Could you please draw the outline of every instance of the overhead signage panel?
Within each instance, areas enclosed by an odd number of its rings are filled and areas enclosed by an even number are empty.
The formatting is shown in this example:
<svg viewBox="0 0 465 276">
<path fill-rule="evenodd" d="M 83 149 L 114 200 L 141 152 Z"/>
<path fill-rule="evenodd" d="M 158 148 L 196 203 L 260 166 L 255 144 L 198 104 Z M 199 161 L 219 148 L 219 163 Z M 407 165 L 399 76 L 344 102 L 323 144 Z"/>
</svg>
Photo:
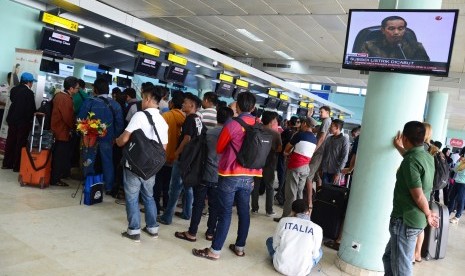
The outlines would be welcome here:
<svg viewBox="0 0 465 276">
<path fill-rule="evenodd" d="M 173 54 L 169 53 L 167 57 L 167 60 L 180 65 L 185 66 L 187 65 L 187 59 Z"/>
<path fill-rule="evenodd" d="M 42 22 L 59 27 L 76 32 L 78 31 L 78 27 L 80 25 L 76 22 L 57 16 L 53 15 L 49 13 L 43 12 L 42 17 Z"/>
<path fill-rule="evenodd" d="M 157 57 L 161 56 L 160 55 L 160 50 L 156 48 L 140 43 L 138 43 L 137 46 L 136 50 L 139 52 L 143 53 Z"/>
</svg>

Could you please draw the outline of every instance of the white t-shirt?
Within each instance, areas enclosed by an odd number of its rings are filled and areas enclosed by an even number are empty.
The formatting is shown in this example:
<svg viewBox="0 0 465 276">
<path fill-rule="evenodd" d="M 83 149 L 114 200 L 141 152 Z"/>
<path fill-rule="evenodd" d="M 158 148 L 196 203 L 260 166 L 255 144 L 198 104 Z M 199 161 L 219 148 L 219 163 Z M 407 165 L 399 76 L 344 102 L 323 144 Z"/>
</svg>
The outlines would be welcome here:
<svg viewBox="0 0 465 276">
<path fill-rule="evenodd" d="M 147 138 L 159 142 L 154 130 L 147 117 L 142 110 L 134 114 L 125 130 L 131 133 L 138 129 L 142 129 Z M 162 144 L 165 145 L 168 143 L 168 126 L 165 120 L 160 114 L 159 110 L 155 108 L 148 108 L 144 110 L 147 111 L 151 114 L 156 128 Z"/>
<path fill-rule="evenodd" d="M 313 267 L 313 260 L 320 256 L 319 252 L 323 237 L 322 228 L 309 220 L 303 219 L 296 217 L 285 217 L 280 220 L 273 238 L 273 247 L 275 251 L 273 262 L 275 269 L 279 272 L 285 275 L 308 275 Z"/>
</svg>

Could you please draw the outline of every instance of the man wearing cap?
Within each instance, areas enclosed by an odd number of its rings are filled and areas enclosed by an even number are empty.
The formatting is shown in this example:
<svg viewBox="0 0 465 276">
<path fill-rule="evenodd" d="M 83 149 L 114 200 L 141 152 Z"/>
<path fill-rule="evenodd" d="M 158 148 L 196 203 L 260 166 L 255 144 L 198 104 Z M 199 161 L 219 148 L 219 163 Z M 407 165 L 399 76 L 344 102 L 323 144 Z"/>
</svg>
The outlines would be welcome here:
<svg viewBox="0 0 465 276">
<path fill-rule="evenodd" d="M 10 98 L 11 104 L 7 116 L 6 121 L 8 124 L 8 134 L 6 142 L 4 160 L 3 159 L 2 169 L 13 169 L 14 172 L 19 172 L 20 167 L 21 149 L 22 147 L 26 146 L 28 135 L 32 127 L 32 122 L 35 110 L 36 112 L 35 97 L 33 92 L 31 89 L 34 82 L 38 82 L 31 73 L 25 72 L 21 75 L 20 83 L 11 89 L 10 94 Z"/>
</svg>

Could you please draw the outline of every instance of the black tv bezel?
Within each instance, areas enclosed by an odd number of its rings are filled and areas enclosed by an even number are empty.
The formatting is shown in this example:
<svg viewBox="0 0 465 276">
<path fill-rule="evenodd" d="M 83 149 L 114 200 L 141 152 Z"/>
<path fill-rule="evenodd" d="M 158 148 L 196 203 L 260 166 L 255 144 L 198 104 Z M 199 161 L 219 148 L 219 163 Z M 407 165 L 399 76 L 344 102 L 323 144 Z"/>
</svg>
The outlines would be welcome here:
<svg viewBox="0 0 465 276">
<path fill-rule="evenodd" d="M 221 97 L 230 98 L 232 98 L 234 94 L 235 90 L 236 89 L 234 84 L 229 82 L 224 81 L 220 81 L 220 82 L 216 84 L 215 90 L 215 94 L 216 94 Z M 218 91 L 220 88 L 222 84 L 226 84 L 231 85 L 232 88 L 228 91 L 230 92 L 229 95 L 220 94 Z"/>
<path fill-rule="evenodd" d="M 280 101 L 282 101 L 278 98 L 268 96 L 270 97 L 266 98 L 264 104 L 262 105 L 266 108 L 274 110 L 278 110 L 279 104 L 280 106 Z M 277 102 L 275 107 L 270 107 L 269 108 L 268 103 L 270 99 L 275 99 Z"/>
<path fill-rule="evenodd" d="M 283 111 L 283 112 L 287 111 L 290 105 L 291 104 L 287 101 L 281 100 L 278 106 L 277 105 L 277 110 L 279 111 Z M 282 109 L 282 104 L 285 103 L 287 105 L 285 110 Z"/>
<path fill-rule="evenodd" d="M 152 58 L 142 56 L 138 56 L 135 61 L 134 68 L 134 73 L 140 75 L 146 76 L 147 77 L 157 79 L 158 74 L 161 66 L 161 62 Z M 153 61 L 157 63 L 156 64 L 155 74 L 149 74 L 136 70 L 140 62 L 138 62 L 142 59 L 148 59 Z"/>
<path fill-rule="evenodd" d="M 234 88 L 233 96 L 232 96 L 234 100 L 237 100 L 238 95 L 241 93 L 245 92 L 249 92 L 250 90 L 247 88 L 240 86 L 236 86 L 235 90 Z"/>
<path fill-rule="evenodd" d="M 342 61 L 342 68 L 345 69 L 363 71 L 389 72 L 396 73 L 403 73 L 421 75 L 425 75 L 447 77 L 449 73 L 450 69 L 451 58 L 456 34 L 456 30 L 459 12 L 459 9 L 350 9 L 348 15 L 345 44 L 343 56 Z M 442 12 L 440 13 L 449 12 L 454 12 L 455 14 L 452 33 L 449 50 L 448 59 L 445 72 L 441 71 L 420 71 L 412 69 L 392 68 L 387 68 L 356 66 L 345 64 L 345 60 L 347 53 L 349 34 L 351 24 L 352 12 L 410 12 L 408 13 L 417 12 L 421 13 L 432 12 Z"/>
<path fill-rule="evenodd" d="M 173 64 L 167 66 L 163 75 L 163 80 L 170 83 L 176 83 L 174 84 L 184 85 L 184 83 L 186 79 L 189 72 L 189 70 L 185 67 Z M 168 72 L 171 70 L 169 69 L 174 67 L 176 67 L 181 68 L 185 70 L 185 73 L 182 82 L 179 82 L 175 80 L 167 78 Z"/>
<path fill-rule="evenodd" d="M 124 78 L 126 77 L 117 76 L 116 79 L 116 83 L 118 87 L 122 87 L 127 88 L 131 87 L 132 83 L 132 79 L 127 78 L 129 77 Z M 120 86 L 120 85 L 123 81 L 126 85 L 124 86 Z M 127 85 L 128 83 L 129 85 L 129 86 Z"/>
<path fill-rule="evenodd" d="M 309 109 L 308 108 L 300 107 L 298 109 L 297 107 L 296 115 L 299 117 L 304 117 L 304 116 L 306 117 L 308 113 Z M 302 110 L 306 110 L 305 114 L 303 115 L 299 113 L 301 113 L 300 111 Z"/>
<path fill-rule="evenodd" d="M 59 62 L 52 60 L 42 58 L 39 67 L 39 71 L 49 73 L 58 75 L 60 74 L 59 63 Z M 49 64 L 48 65 L 52 64 L 57 67 L 55 68 L 57 69 L 56 74 L 53 70 L 53 72 L 50 70 L 44 70 L 49 68 L 49 66 L 45 66 L 45 64 Z"/>
<path fill-rule="evenodd" d="M 76 50 L 77 45 L 80 41 L 80 37 L 75 35 L 64 32 L 60 30 L 56 30 L 52 28 L 47 27 L 43 27 L 41 31 L 39 45 L 38 44 L 38 49 L 43 51 L 43 52 L 46 56 L 62 58 L 74 59 L 74 57 Z M 61 53 L 52 52 L 45 49 L 43 49 L 44 37 L 46 31 L 52 32 L 56 32 L 76 39 L 73 50 L 71 55 L 68 55 Z"/>
<path fill-rule="evenodd" d="M 109 85 L 112 85 L 113 83 L 113 78 L 111 74 L 104 72 L 96 72 L 96 79 L 101 78 L 107 81 Z M 108 81 L 108 76 L 110 76 L 110 78 Z M 103 77 L 104 74 L 107 77 Z"/>
</svg>

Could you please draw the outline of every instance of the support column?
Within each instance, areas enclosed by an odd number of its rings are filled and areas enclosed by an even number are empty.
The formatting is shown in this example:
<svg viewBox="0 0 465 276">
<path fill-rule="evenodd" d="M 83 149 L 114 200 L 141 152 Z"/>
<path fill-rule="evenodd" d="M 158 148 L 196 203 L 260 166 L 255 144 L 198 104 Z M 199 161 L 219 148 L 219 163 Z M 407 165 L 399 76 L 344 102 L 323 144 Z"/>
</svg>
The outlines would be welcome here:
<svg viewBox="0 0 465 276">
<path fill-rule="evenodd" d="M 396 179 L 396 172 L 402 159 L 394 147 L 392 141 L 397 131 L 402 130 L 405 123 L 413 120 L 422 121 L 429 82 L 429 76 L 411 75 L 407 74 L 370 72 L 368 82 L 367 93 L 362 122 L 362 127 L 353 181 L 343 232 L 343 237 L 336 261 L 336 265 L 343 271 L 353 275 L 383 275 L 384 268 L 382 261 L 382 256 L 389 238 L 388 228 L 390 215 L 392 208 L 393 193 Z M 424 1 L 420 0 L 380 0 L 379 8 L 404 9 L 408 8 L 427 9 L 441 9 L 441 0 Z M 358 244 L 358 250 L 352 249 L 353 242 Z"/>
<path fill-rule="evenodd" d="M 444 148 L 446 145 L 447 133 L 448 129 L 448 125 L 449 119 L 444 119 L 444 121 L 443 126 L 441 139 L 439 140 L 443 145 Z"/>
<path fill-rule="evenodd" d="M 73 76 L 79 79 L 83 79 L 84 77 L 85 64 L 76 62 L 74 65 Z"/>
<path fill-rule="evenodd" d="M 429 92 L 429 100 L 427 112 L 425 121 L 431 124 L 432 128 L 432 140 L 437 141 L 442 141 L 443 135 L 443 126 L 447 108 L 448 98 L 448 94 L 443 92 Z"/>
</svg>

